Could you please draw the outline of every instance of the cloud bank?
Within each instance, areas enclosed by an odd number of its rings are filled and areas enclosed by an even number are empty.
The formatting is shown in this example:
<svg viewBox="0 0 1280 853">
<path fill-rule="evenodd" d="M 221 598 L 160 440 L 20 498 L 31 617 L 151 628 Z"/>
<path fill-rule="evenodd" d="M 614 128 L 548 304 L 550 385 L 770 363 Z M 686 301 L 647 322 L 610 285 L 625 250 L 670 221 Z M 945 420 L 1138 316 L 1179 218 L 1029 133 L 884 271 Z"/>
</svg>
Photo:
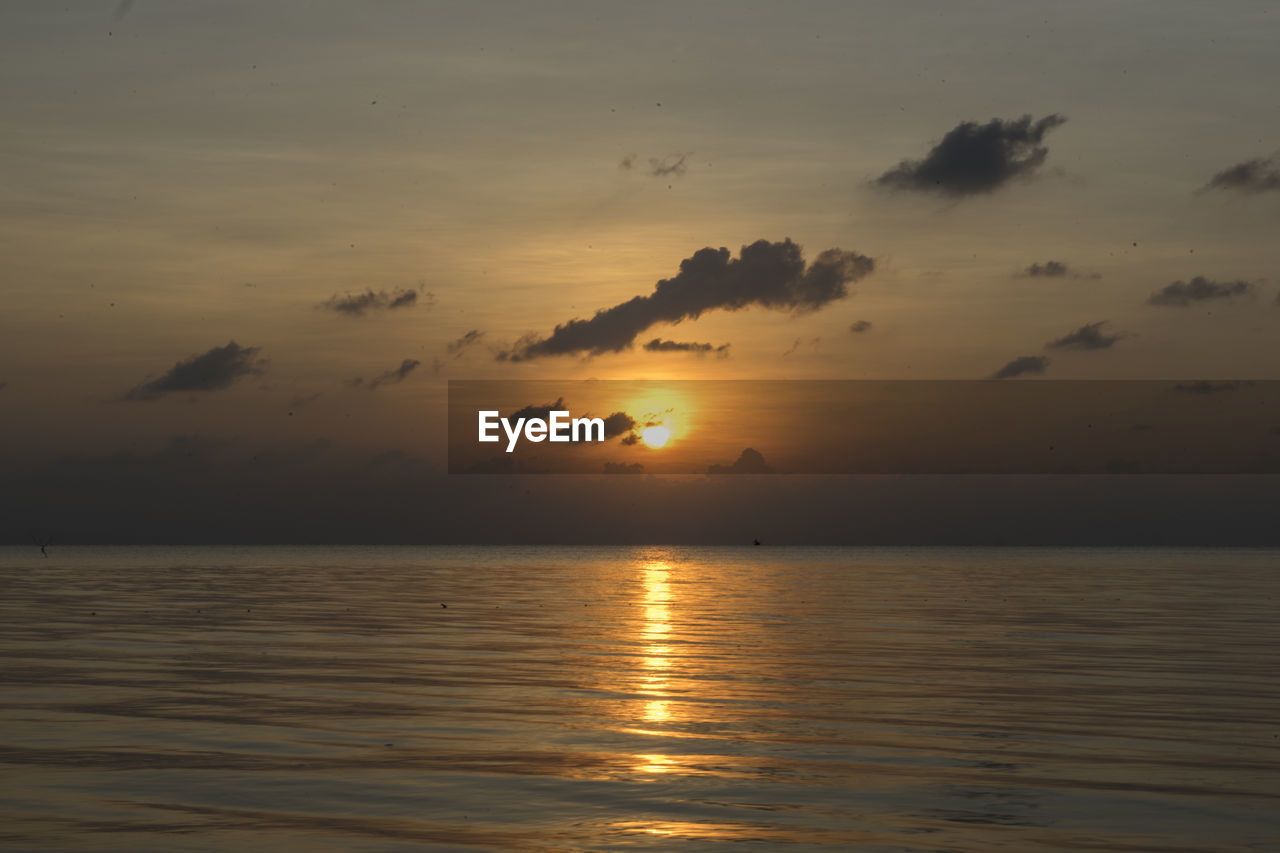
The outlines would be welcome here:
<svg viewBox="0 0 1280 853">
<path fill-rule="evenodd" d="M 847 285 L 868 275 L 875 269 L 873 258 L 839 249 L 826 249 L 806 268 L 802 248 L 788 239 L 778 243 L 761 240 L 742 247 L 738 258 L 732 258 L 728 248 L 703 248 L 681 263 L 678 275 L 658 282 L 653 292 L 598 312 L 590 319 L 573 319 L 556 327 L 549 337 L 528 336 L 496 357 L 503 361 L 525 361 L 548 356 L 572 354 L 596 355 L 625 350 L 647 329 L 659 323 L 678 323 L 714 310 L 734 311 L 753 306 L 799 313 L 817 310 L 848 295 Z"/>
<path fill-rule="evenodd" d="M 1048 148 L 1042 144 L 1047 133 L 1065 123 L 1066 118 L 1056 113 L 1035 121 L 1027 114 L 1016 120 L 993 119 L 987 123 L 963 122 L 947 133 L 922 160 L 904 160 L 874 180 L 873 185 L 893 191 L 938 192 L 955 198 L 993 192 L 1015 179 L 1031 177 L 1048 157 Z"/>
</svg>

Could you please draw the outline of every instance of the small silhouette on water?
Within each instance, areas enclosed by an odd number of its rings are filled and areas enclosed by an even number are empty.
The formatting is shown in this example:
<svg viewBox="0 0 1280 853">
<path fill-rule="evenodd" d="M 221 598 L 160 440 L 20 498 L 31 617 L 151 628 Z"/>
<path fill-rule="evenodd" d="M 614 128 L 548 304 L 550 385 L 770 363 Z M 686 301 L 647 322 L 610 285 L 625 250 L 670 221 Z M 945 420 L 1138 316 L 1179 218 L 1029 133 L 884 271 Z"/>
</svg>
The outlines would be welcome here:
<svg viewBox="0 0 1280 853">
<path fill-rule="evenodd" d="M 447 605 L 443 603 L 441 603 L 441 607 L 445 609 L 447 609 Z"/>
<path fill-rule="evenodd" d="M 753 540 L 754 547 L 755 546 L 759 546 L 762 544 L 760 540 L 758 538 Z"/>
</svg>

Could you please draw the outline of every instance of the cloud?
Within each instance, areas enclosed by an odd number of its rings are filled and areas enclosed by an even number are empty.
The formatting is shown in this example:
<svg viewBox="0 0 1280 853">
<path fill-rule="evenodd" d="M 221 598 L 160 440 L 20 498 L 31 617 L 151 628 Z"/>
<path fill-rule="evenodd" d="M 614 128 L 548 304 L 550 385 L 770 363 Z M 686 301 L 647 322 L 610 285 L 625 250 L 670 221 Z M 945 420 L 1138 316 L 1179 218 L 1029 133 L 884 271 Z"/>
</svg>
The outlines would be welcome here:
<svg viewBox="0 0 1280 853">
<path fill-rule="evenodd" d="M 668 155 L 661 159 L 649 158 L 650 174 L 655 177 L 680 176 L 685 174 L 687 170 L 686 160 L 687 154 Z"/>
<path fill-rule="evenodd" d="M 618 168 L 625 171 L 632 169 L 637 158 L 636 154 L 631 154 L 622 158 L 618 164 Z"/>
<path fill-rule="evenodd" d="M 1226 299 L 1252 292 L 1254 286 L 1246 281 L 1240 280 L 1232 282 L 1216 282 L 1197 275 L 1188 282 L 1176 281 L 1153 293 L 1147 301 L 1150 305 L 1185 307 L 1197 302 Z"/>
<path fill-rule="evenodd" d="M 1088 323 L 1062 337 L 1054 340 L 1047 344 L 1047 348 L 1062 349 L 1089 350 L 1107 349 L 1127 334 L 1122 332 L 1107 334 L 1102 331 L 1102 327 L 1109 322 L 1104 320 L 1092 323 Z"/>
<path fill-rule="evenodd" d="M 801 247 L 788 239 L 773 244 L 763 239 L 742 248 L 738 259 L 732 258 L 728 248 L 703 248 L 681 263 L 678 275 L 658 282 L 652 293 L 597 312 L 590 320 L 574 319 L 557 326 L 549 337 L 527 336 L 509 350 L 498 354 L 498 360 L 523 361 L 548 356 L 582 353 L 594 355 L 628 349 L 645 330 L 659 323 L 678 323 L 717 309 L 734 311 L 753 306 L 799 313 L 816 310 L 848 295 L 847 285 L 872 273 L 875 261 L 858 253 L 834 249 L 825 250 L 806 268 Z"/>
<path fill-rule="evenodd" d="M 630 432 L 636 425 L 634 419 L 624 412 L 619 411 L 612 414 L 604 419 L 604 436 L 606 440 Z"/>
<path fill-rule="evenodd" d="M 1180 383 L 1175 385 L 1173 390 L 1181 392 L 1204 395 L 1238 390 L 1239 383 L 1232 381 L 1217 382 L 1203 381 Z"/>
<path fill-rule="evenodd" d="M 563 397 L 559 397 L 552 403 L 538 405 L 534 404 L 528 405 L 512 413 L 508 417 L 512 422 L 521 418 L 528 419 L 535 418 L 545 420 L 549 419 L 551 411 L 565 411 L 569 408 Z M 604 426 L 604 439 L 608 440 L 631 432 L 636 425 L 635 420 L 625 412 L 617 411 L 603 418 Z"/>
<path fill-rule="evenodd" d="M 1235 190 L 1248 193 L 1255 193 L 1280 190 L 1280 164 L 1273 158 L 1255 159 L 1239 163 L 1215 174 L 1200 191 L 1216 189 L 1223 190 Z"/>
<path fill-rule="evenodd" d="M 392 384 L 401 382 L 406 378 L 420 365 L 420 361 L 413 359 L 404 359 L 399 367 L 385 372 L 370 380 L 367 387 L 372 391 L 384 384 Z M 357 385 L 360 380 L 356 380 Z"/>
<path fill-rule="evenodd" d="M 711 464 L 707 469 L 707 474 L 773 474 L 773 469 L 767 465 L 762 454 L 752 448 L 745 448 L 737 460 L 730 465 Z"/>
<path fill-rule="evenodd" d="M 202 354 L 192 356 L 177 363 L 159 378 L 140 384 L 128 392 L 123 399 L 135 401 L 150 401 L 158 399 L 168 392 L 195 391 L 212 391 L 226 388 L 242 377 L 262 374 L 266 368 L 267 360 L 255 358 L 260 349 L 256 347 L 242 347 L 233 340 L 223 347 L 215 347 Z"/>
<path fill-rule="evenodd" d="M 1044 278 L 1070 278 L 1077 279 L 1081 278 L 1098 279 L 1102 278 L 1101 274 L 1095 272 L 1091 273 L 1081 273 L 1074 270 L 1065 262 L 1050 260 L 1042 264 L 1034 262 L 1017 273 L 1017 277 Z"/>
<path fill-rule="evenodd" d="M 461 356 L 464 350 L 484 337 L 486 333 L 473 328 L 462 336 L 446 345 L 446 351 L 456 359 Z"/>
<path fill-rule="evenodd" d="M 1053 114 L 1034 122 L 1029 114 L 1010 121 L 994 119 L 987 123 L 963 122 L 952 129 L 929 152 L 923 160 L 905 160 L 873 181 L 873 185 L 889 190 L 935 192 L 955 197 L 961 197 L 992 192 L 1015 179 L 1030 177 L 1045 161 L 1049 150 L 1042 143 L 1046 134 L 1066 121 L 1064 116 Z"/>
<path fill-rule="evenodd" d="M 704 355 L 709 352 L 713 352 L 719 357 L 727 357 L 730 346 L 728 343 L 717 346 L 710 343 L 688 342 L 680 342 L 655 338 L 642 346 L 644 350 L 651 352 L 692 352 L 700 356 Z"/>
<path fill-rule="evenodd" d="M 868 331 L 872 328 L 872 324 L 868 321 L 864 320 L 858 320 L 851 324 L 849 328 L 849 331 L 854 334 L 862 334 Z"/>
<path fill-rule="evenodd" d="M 508 417 L 513 422 L 520 418 L 529 419 L 535 418 L 545 420 L 549 419 L 551 411 L 563 411 L 568 409 L 563 397 L 558 397 L 554 403 L 539 405 L 528 405 L 514 412 Z"/>
<path fill-rule="evenodd" d="M 1046 370 L 1050 363 L 1049 358 L 1042 356 L 1023 356 L 1014 359 L 994 373 L 991 378 L 996 379 L 1011 378 L 1026 374 L 1043 374 Z"/>
<path fill-rule="evenodd" d="M 367 289 L 362 293 L 335 295 L 316 307 L 351 316 L 363 316 L 368 312 L 374 310 L 390 310 L 411 307 L 417 303 L 419 295 L 417 290 L 398 288 L 390 292 L 384 290 L 378 291 Z M 427 292 L 424 301 L 429 307 L 435 304 L 434 294 Z"/>
<path fill-rule="evenodd" d="M 642 474 L 644 469 L 643 463 L 623 463 L 606 461 L 603 466 L 603 473 L 608 474 Z"/>
<path fill-rule="evenodd" d="M 821 337 L 815 337 L 806 341 L 802 339 L 797 338 L 789 348 L 782 353 L 780 357 L 786 357 L 797 351 L 804 343 L 816 349 L 821 340 Z"/>
</svg>

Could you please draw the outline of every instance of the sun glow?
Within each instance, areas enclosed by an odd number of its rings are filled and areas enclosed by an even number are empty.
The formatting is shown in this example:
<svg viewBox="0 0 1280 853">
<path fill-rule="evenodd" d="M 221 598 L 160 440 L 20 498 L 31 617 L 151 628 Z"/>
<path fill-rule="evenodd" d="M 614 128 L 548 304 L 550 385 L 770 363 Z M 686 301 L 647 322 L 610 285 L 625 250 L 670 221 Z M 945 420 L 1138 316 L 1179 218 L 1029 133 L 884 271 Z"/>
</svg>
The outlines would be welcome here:
<svg viewBox="0 0 1280 853">
<path fill-rule="evenodd" d="M 671 436 L 671 430 L 665 426 L 659 425 L 650 426 L 643 429 L 640 434 L 641 438 L 648 447 L 656 449 L 664 447 L 668 442 Z"/>
</svg>

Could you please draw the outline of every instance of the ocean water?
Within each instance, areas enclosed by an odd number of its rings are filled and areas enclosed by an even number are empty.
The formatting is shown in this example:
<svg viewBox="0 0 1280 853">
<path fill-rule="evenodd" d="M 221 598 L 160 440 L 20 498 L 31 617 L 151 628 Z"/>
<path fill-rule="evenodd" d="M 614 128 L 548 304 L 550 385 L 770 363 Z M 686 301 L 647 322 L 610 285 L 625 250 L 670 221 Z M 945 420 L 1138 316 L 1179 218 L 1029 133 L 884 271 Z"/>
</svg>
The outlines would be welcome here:
<svg viewBox="0 0 1280 853">
<path fill-rule="evenodd" d="M 0 549 L 0 845 L 5 850 L 538 851 L 614 850 L 1125 851 L 1280 850 L 1280 553 L 1275 550 L 750 548 L 53 548 Z"/>
</svg>

